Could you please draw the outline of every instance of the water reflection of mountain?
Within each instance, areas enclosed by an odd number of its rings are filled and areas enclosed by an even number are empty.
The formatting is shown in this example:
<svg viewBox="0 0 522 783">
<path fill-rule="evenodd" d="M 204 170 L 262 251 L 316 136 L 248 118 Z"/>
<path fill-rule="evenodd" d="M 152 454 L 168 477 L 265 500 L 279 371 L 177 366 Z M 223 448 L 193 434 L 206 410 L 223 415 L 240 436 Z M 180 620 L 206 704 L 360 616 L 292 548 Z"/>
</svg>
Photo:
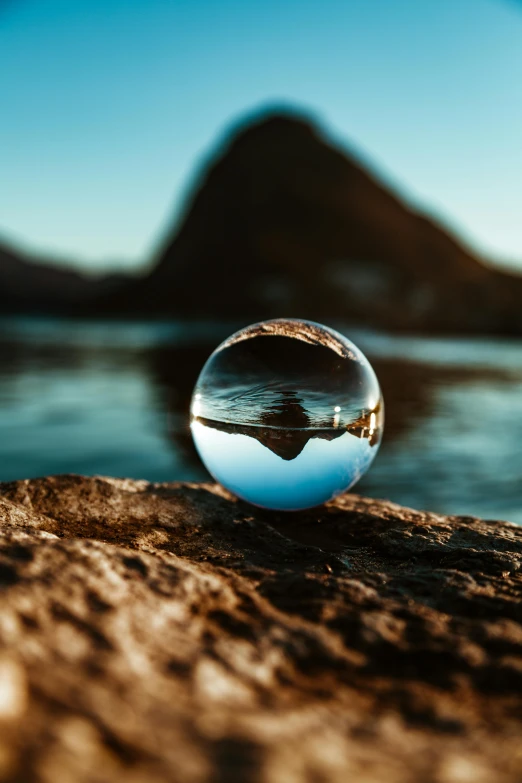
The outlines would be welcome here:
<svg viewBox="0 0 522 783">
<path fill-rule="evenodd" d="M 439 387 L 448 387 L 472 380 L 475 376 L 482 379 L 487 371 L 483 369 L 479 371 L 468 368 L 423 364 L 395 359 L 372 359 L 372 364 L 378 376 L 386 406 L 386 425 L 384 449 L 406 435 L 421 422 L 432 414 L 433 401 Z M 188 413 L 191 395 L 202 365 L 221 340 L 219 336 L 214 343 L 156 348 L 148 353 L 148 362 L 164 406 L 169 410 L 169 435 L 187 463 L 198 465 L 200 461 L 193 444 L 188 423 Z M 352 434 L 360 436 L 367 422 L 356 420 L 351 425 Z M 331 426 L 324 432 L 332 432 Z"/>
<path fill-rule="evenodd" d="M 281 390 L 278 398 L 272 402 L 269 408 L 261 413 L 260 420 L 260 424 L 266 427 L 272 427 L 284 429 L 308 429 L 311 425 L 311 420 L 309 415 L 303 406 L 303 401 L 296 391 L 290 390 Z"/>
<path fill-rule="evenodd" d="M 335 332 L 318 332 L 316 325 L 301 321 L 270 321 L 266 324 L 279 330 L 272 335 L 258 334 L 255 326 L 248 330 L 253 339 L 238 339 L 229 343 L 209 359 L 197 390 L 201 395 L 199 415 L 209 419 L 244 425 L 264 424 L 284 428 L 309 428 L 326 429 L 349 424 L 359 417 L 369 406 L 374 406 L 379 396 L 378 384 L 366 361 L 337 337 Z M 292 334 L 299 328 L 299 338 Z"/>
<path fill-rule="evenodd" d="M 5 324 L 0 333 L 0 408 L 3 436 L 0 445 L 0 465 L 4 479 L 68 472 L 131 476 L 153 480 L 202 479 L 206 474 L 193 444 L 188 415 L 192 390 L 205 360 L 231 329 L 217 324 L 211 341 L 187 327 L 174 345 L 120 339 L 123 327 L 67 323 L 32 324 L 24 320 L 15 330 Z M 496 343 L 465 341 L 471 357 L 483 349 L 488 365 L 457 360 L 466 349 L 445 344 L 451 360 L 432 364 L 404 360 L 371 358 L 383 391 L 387 416 L 384 440 L 374 469 L 363 479 L 360 491 L 417 507 L 439 507 L 519 520 L 520 430 L 515 413 L 520 406 L 520 350 L 511 342 Z M 410 349 L 400 339 L 398 352 L 407 355 Z M 425 341 L 426 357 L 435 350 L 430 341 Z M 510 411 L 510 425 L 506 426 L 506 411 Z M 484 419 L 489 425 L 475 428 Z"/>
</svg>

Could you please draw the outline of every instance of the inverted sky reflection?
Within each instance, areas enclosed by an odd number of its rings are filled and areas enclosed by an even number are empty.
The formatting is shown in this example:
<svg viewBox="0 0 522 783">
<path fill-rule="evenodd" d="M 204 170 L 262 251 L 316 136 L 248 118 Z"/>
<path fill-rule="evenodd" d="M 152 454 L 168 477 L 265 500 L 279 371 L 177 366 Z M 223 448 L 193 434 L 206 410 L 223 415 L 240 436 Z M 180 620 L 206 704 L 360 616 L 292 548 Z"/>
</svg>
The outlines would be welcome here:
<svg viewBox="0 0 522 783">
<path fill-rule="evenodd" d="M 283 510 L 297 510 L 322 504 L 354 484 L 366 470 L 378 449 L 371 446 L 367 438 L 358 438 L 348 432 L 330 441 L 319 437 L 311 438 L 295 459 L 285 460 L 263 445 L 255 438 L 243 434 L 226 432 L 205 425 L 194 418 L 191 427 L 197 449 L 206 466 L 216 480 L 226 486 L 236 495 L 256 505 Z"/>
</svg>

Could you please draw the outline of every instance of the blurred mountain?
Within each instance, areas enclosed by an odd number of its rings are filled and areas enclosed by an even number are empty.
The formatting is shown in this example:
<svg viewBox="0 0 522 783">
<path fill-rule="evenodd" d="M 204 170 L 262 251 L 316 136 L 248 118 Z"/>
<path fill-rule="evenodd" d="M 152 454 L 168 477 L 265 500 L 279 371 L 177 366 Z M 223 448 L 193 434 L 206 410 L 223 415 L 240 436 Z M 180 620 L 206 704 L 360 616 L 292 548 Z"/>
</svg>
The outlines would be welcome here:
<svg viewBox="0 0 522 783">
<path fill-rule="evenodd" d="M 141 279 L 120 279 L 103 288 L 86 287 L 60 271 L 55 283 L 64 303 L 69 295 L 87 312 L 157 316 L 204 317 L 253 320 L 284 315 L 330 321 L 338 319 L 385 328 L 425 331 L 480 331 L 521 333 L 522 278 L 489 268 L 437 223 L 410 207 L 347 152 L 332 145 L 310 121 L 290 114 L 275 114 L 240 126 L 206 169 L 187 206 L 182 224 L 167 240 L 151 273 Z M 23 294 L 24 284 L 34 292 L 33 273 L 26 265 L 16 296 Z M 41 287 L 44 300 L 54 284 Z M 44 277 L 52 272 L 37 272 Z"/>
<path fill-rule="evenodd" d="M 115 289 L 120 288 L 127 279 L 117 275 L 106 276 L 99 280 L 82 275 L 70 269 L 26 257 L 24 254 L 0 243 L 0 307 L 3 312 L 53 312 L 73 314 L 77 311 L 89 310 L 95 308 L 97 300 Z"/>
</svg>

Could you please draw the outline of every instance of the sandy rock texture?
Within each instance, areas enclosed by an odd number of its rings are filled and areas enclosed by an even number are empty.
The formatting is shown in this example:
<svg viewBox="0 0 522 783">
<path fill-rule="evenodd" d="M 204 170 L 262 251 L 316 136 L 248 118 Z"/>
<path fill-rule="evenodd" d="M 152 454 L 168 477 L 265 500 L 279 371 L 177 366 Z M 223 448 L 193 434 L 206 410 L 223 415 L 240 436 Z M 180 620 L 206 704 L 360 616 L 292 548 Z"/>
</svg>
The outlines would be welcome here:
<svg viewBox="0 0 522 783">
<path fill-rule="evenodd" d="M 15 783 L 161 783 L 168 780 L 183 783 L 381 783 L 500 783 L 522 781 L 522 529 L 507 523 L 419 512 L 347 494 L 321 510 L 283 515 L 257 510 L 232 499 L 214 485 L 179 484 L 153 485 L 146 482 L 64 476 L 0 485 L 0 780 Z"/>
</svg>

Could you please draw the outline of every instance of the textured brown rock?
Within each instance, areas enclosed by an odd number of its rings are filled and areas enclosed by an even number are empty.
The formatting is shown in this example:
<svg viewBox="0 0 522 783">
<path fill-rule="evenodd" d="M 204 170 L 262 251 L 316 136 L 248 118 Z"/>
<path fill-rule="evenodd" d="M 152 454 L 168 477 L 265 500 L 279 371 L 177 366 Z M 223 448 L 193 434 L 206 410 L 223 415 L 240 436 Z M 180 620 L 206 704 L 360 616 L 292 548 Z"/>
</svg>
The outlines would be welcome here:
<svg viewBox="0 0 522 783">
<path fill-rule="evenodd" d="M 142 783 L 146 781 L 369 782 L 501 783 L 522 780 L 522 529 L 505 523 L 437 516 L 347 494 L 322 510 L 284 515 L 248 508 L 212 485 L 152 485 L 142 482 L 67 476 L 0 485 L 0 779 L 9 781 Z"/>
</svg>

